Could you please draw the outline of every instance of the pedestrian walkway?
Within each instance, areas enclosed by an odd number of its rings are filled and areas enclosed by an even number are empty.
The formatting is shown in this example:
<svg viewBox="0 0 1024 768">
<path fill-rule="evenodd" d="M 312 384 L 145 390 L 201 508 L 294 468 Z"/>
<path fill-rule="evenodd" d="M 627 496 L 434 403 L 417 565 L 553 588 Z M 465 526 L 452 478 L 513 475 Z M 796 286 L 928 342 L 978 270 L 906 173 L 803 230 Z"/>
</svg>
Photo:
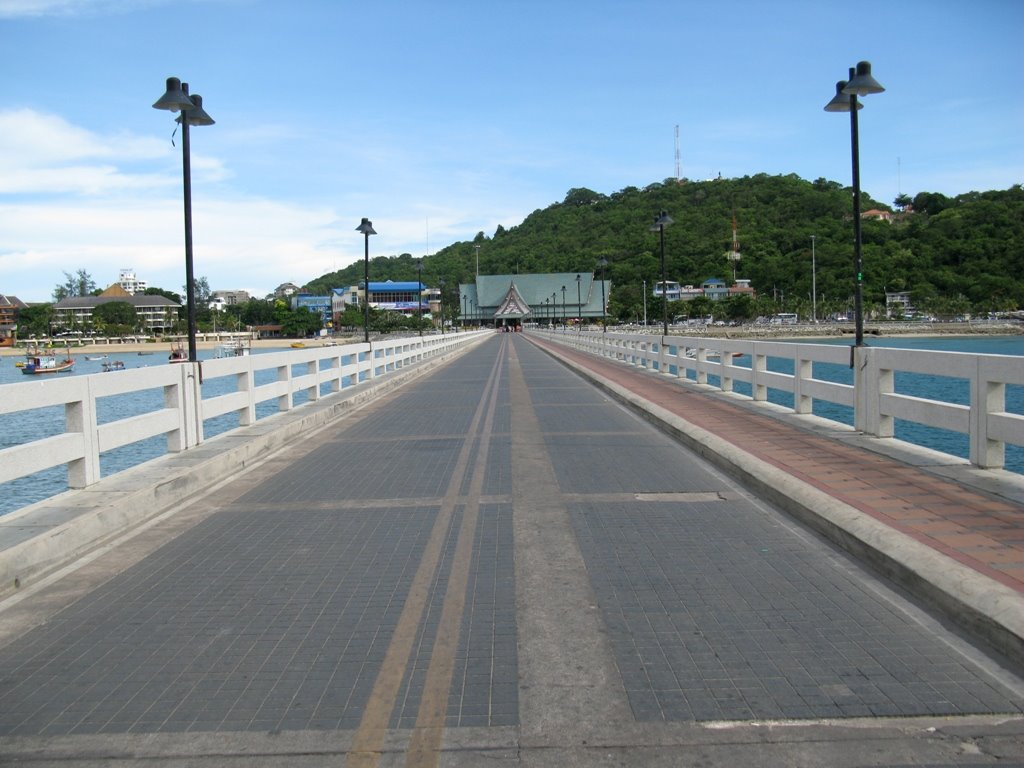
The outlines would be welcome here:
<svg viewBox="0 0 1024 768">
<path fill-rule="evenodd" d="M 0 604 L 0 763 L 140 765 L 157 758 L 170 764 L 471 766 L 503 761 L 528 765 L 980 765 L 988 754 L 1024 761 L 1024 681 L 1012 662 L 990 656 L 855 561 L 607 395 L 618 368 L 642 386 L 672 387 L 646 393 L 667 409 L 673 397 L 686 405 L 686 417 L 718 418 L 723 432 L 742 420 L 766 457 L 793 462 L 805 450 L 794 437 L 772 445 L 757 417 L 738 410 L 728 417 L 716 400 L 610 362 L 591 361 L 605 381 L 597 388 L 520 334 L 497 334 L 444 366 L 356 410 L 62 573 Z M 823 481 L 803 463 L 804 480 Z M 776 464 L 777 485 L 789 482 Z"/>
</svg>

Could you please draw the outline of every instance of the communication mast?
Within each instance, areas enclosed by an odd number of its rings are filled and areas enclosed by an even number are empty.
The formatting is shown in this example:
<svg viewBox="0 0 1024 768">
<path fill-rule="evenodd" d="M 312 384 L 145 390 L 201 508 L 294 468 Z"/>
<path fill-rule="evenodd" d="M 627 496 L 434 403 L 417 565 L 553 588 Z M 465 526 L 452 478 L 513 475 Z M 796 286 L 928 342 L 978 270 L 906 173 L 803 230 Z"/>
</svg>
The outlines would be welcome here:
<svg viewBox="0 0 1024 768">
<path fill-rule="evenodd" d="M 678 123 L 675 127 L 675 174 L 677 183 L 681 183 L 681 169 L 680 150 L 679 127 Z"/>
</svg>

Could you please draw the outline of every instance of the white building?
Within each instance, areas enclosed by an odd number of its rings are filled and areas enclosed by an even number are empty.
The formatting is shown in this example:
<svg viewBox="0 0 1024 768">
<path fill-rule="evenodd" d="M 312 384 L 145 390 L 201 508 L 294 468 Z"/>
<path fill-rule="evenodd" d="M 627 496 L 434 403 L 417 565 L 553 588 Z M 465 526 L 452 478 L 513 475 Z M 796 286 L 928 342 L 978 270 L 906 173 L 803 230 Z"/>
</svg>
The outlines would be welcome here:
<svg viewBox="0 0 1024 768">
<path fill-rule="evenodd" d="M 147 282 L 143 280 L 138 280 L 132 268 L 120 269 L 118 284 L 127 292 L 132 295 L 144 293 L 147 287 Z"/>
</svg>

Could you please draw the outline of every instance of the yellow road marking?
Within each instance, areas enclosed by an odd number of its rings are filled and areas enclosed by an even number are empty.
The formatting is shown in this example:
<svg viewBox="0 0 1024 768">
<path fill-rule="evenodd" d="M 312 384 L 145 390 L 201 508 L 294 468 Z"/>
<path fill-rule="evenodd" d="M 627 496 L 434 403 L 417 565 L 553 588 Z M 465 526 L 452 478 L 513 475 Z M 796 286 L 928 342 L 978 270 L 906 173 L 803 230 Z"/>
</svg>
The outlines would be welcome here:
<svg viewBox="0 0 1024 768">
<path fill-rule="evenodd" d="M 411 654 L 418 628 L 430 595 L 430 587 L 439 563 L 450 524 L 476 441 L 474 437 L 478 433 L 485 414 L 493 410 L 498 378 L 502 358 L 500 354 L 492 367 L 484 393 L 477 408 L 458 458 L 444 499 L 415 575 L 387 651 L 346 759 L 346 766 L 353 768 L 375 768 L 379 762 L 390 719 Z M 459 553 L 459 542 L 455 550 Z"/>
</svg>

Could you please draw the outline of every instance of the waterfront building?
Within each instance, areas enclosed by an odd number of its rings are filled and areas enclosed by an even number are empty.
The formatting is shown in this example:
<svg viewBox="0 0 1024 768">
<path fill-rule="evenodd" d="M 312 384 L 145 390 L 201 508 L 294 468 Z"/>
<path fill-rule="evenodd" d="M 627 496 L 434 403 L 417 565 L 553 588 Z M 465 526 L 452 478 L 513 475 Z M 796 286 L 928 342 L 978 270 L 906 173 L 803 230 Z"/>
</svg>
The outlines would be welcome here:
<svg viewBox="0 0 1024 768">
<path fill-rule="evenodd" d="M 602 299 L 606 302 L 611 293 L 611 281 L 605 279 L 602 293 L 602 281 L 591 272 L 569 273 L 478 275 L 474 282 L 459 285 L 459 312 L 464 321 L 483 324 L 517 325 L 524 321 L 546 324 L 577 319 L 601 319 L 605 314 Z"/>
<path fill-rule="evenodd" d="M 332 296 L 317 296 L 301 293 L 291 297 L 291 308 L 294 310 L 304 307 L 316 314 L 321 318 L 322 327 L 330 327 L 332 319 Z"/>
<path fill-rule="evenodd" d="M 15 296 L 0 294 L 0 346 L 12 346 L 16 335 L 18 315 L 19 311 L 28 306 Z"/>
<path fill-rule="evenodd" d="M 914 309 L 911 303 L 911 296 L 910 292 L 892 292 L 886 291 L 885 295 L 886 311 L 886 317 L 891 318 L 894 316 L 906 318 L 914 314 Z"/>
<path fill-rule="evenodd" d="M 664 296 L 669 302 L 681 300 L 682 296 L 680 283 L 673 281 L 656 281 L 654 285 L 652 293 L 653 297 L 660 297 Z"/>
<path fill-rule="evenodd" d="M 389 280 L 381 282 L 369 281 L 369 303 L 372 308 L 407 313 L 413 313 L 422 311 L 424 307 L 423 296 L 425 286 L 417 281 L 405 281 L 399 282 Z"/>
<path fill-rule="evenodd" d="M 53 324 L 55 328 L 87 328 L 93 325 L 92 317 L 94 309 L 103 304 L 116 301 L 128 303 L 134 308 L 140 326 L 147 330 L 157 333 L 165 332 L 171 330 L 177 318 L 181 305 L 161 295 L 131 294 L 119 285 L 115 283 L 98 296 L 80 296 L 64 298 L 54 305 Z"/>
<path fill-rule="evenodd" d="M 728 296 L 734 296 L 747 295 L 754 299 L 756 295 L 755 289 L 751 286 L 749 279 L 736 279 L 733 286 L 728 288 Z"/>
<path fill-rule="evenodd" d="M 713 301 L 721 300 L 727 298 L 729 294 L 729 290 L 724 281 L 718 278 L 709 278 L 702 283 L 702 291 L 707 298 Z"/>
</svg>

